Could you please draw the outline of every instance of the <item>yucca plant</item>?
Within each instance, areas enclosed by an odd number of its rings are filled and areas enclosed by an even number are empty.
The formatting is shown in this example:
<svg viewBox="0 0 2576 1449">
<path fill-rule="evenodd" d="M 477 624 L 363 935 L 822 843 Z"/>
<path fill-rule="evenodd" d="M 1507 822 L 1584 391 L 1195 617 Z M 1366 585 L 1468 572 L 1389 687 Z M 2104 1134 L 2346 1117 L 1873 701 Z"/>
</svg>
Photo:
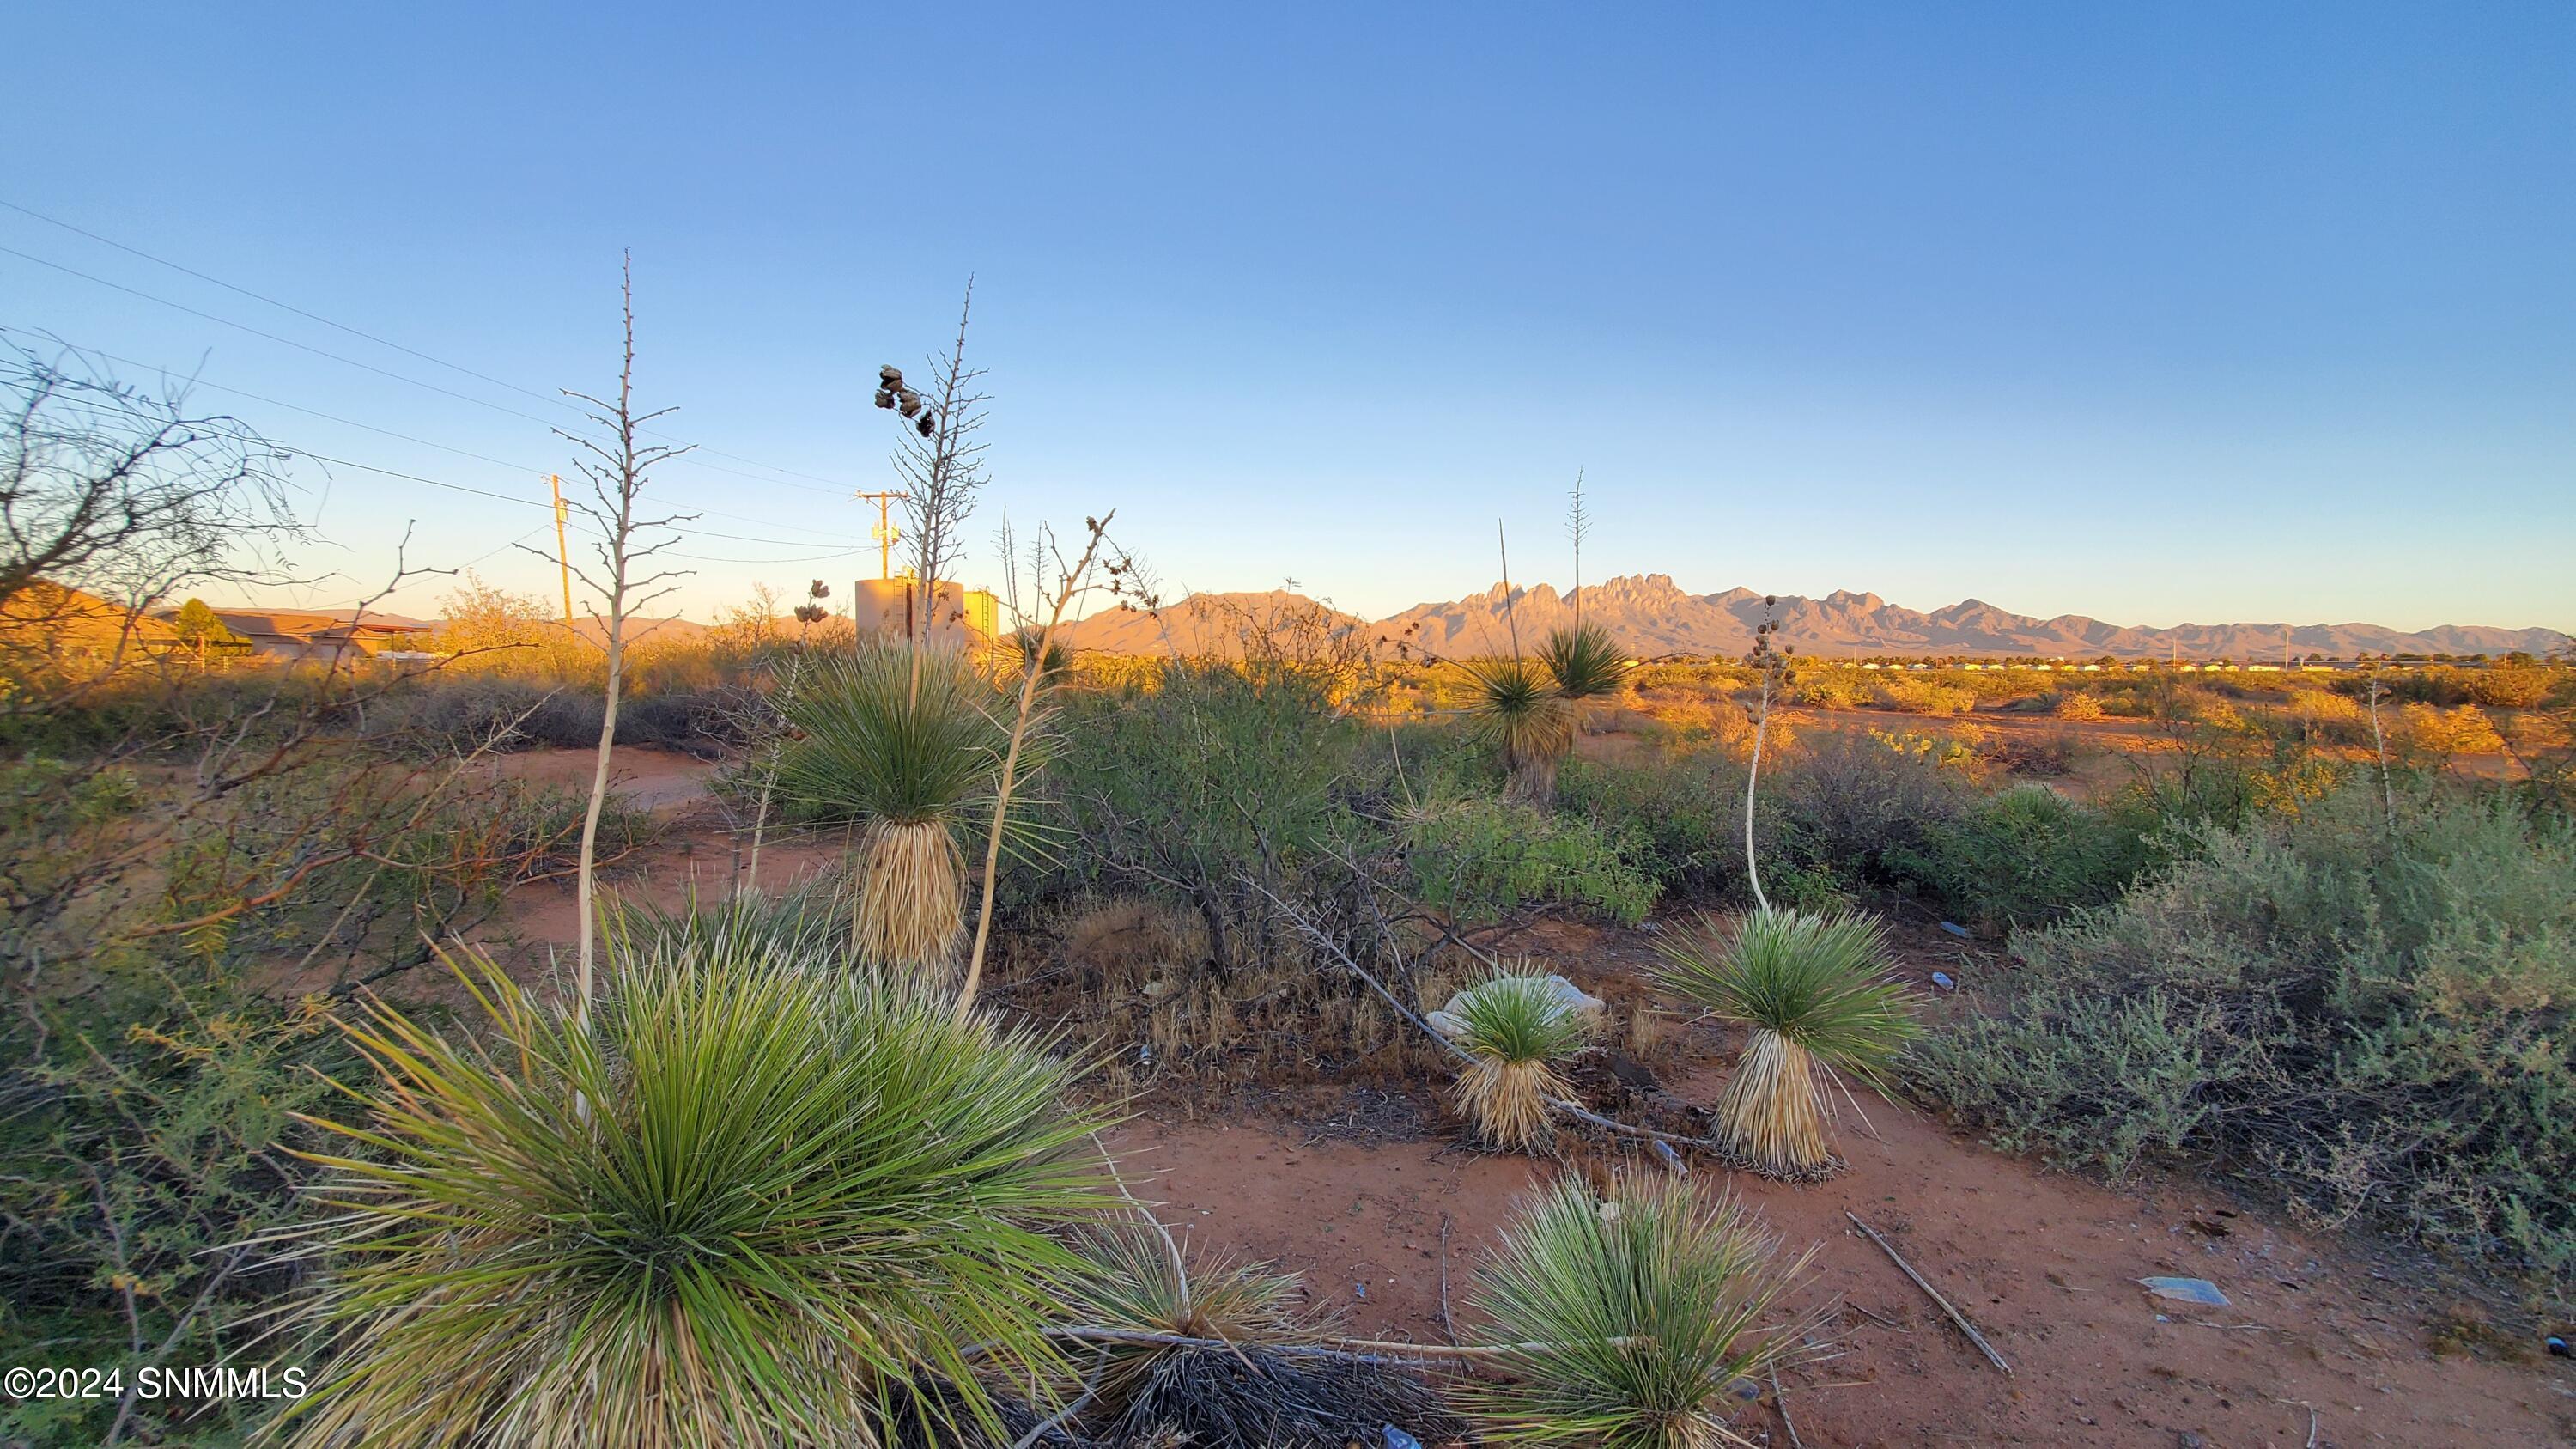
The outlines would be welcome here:
<svg viewBox="0 0 2576 1449">
<path fill-rule="evenodd" d="M 1819 1324 L 1815 1314 L 1783 1314 L 1814 1252 L 1782 1262 L 1776 1237 L 1729 1197 L 1690 1178 L 1620 1179 L 1603 1201 L 1578 1177 L 1567 1176 L 1520 1207 L 1473 1281 L 1469 1305 L 1486 1319 L 1497 1350 L 1489 1361 L 1508 1381 L 1476 1381 L 1464 1391 L 1464 1406 L 1488 1441 L 1630 1449 L 1693 1449 L 1749 1443 L 1726 1425 L 1730 1386 L 1810 1354 L 1803 1340 Z"/>
<path fill-rule="evenodd" d="M 1474 732 L 1499 748 L 1509 779 L 1507 794 L 1512 800 L 1543 807 L 1552 802 L 1558 766 L 1572 747 L 1575 721 L 1571 706 L 1542 667 L 1518 657 L 1465 662 L 1473 686 L 1468 711 Z"/>
<path fill-rule="evenodd" d="M 1064 644 L 1048 640 L 1044 629 L 1033 626 L 1023 626 L 1012 633 L 1005 658 L 1015 677 L 1028 669 L 1032 662 L 1039 663 L 1041 682 L 1053 682 L 1062 678 L 1073 667 L 1074 655 Z"/>
<path fill-rule="evenodd" d="M 1893 1057 L 1921 1031 L 1890 971 L 1883 927 L 1876 918 L 1852 912 L 1823 915 L 1761 908 L 1741 918 L 1728 933 L 1705 921 L 1697 937 L 1663 944 L 1662 985 L 1720 1018 L 1745 1024 L 1751 1033 L 1717 1105 L 1718 1137 L 1749 1169 L 1789 1179 L 1818 1177 L 1832 1170 L 1830 1074 L 1838 1070 L 1880 1088 Z"/>
<path fill-rule="evenodd" d="M 819 873 L 793 885 L 775 889 L 743 888 L 719 901 L 701 901 L 693 886 L 679 908 L 667 907 L 646 897 L 607 893 L 603 929 L 619 938 L 624 959 L 692 953 L 712 959 L 739 959 L 756 952 L 805 961 L 841 960 L 849 956 L 852 931 L 850 895 L 846 879 L 835 873 Z"/>
<path fill-rule="evenodd" d="M 353 1144 L 349 1154 L 314 1158 L 327 1170 L 314 1194 L 332 1213 L 303 1240 L 321 1273 L 304 1316 L 331 1357 L 284 1427 L 308 1445 L 875 1445 L 893 1433 L 894 1404 L 993 1431 L 1001 1421 L 978 1370 L 1016 1385 L 1063 1381 L 1063 1363 L 1042 1332 L 1077 1264 L 1056 1234 L 1107 1207 L 1084 1139 L 1103 1123 L 1069 1101 L 1077 1068 L 1047 1039 L 1005 1031 L 913 982 L 763 950 L 739 932 L 704 950 L 656 951 L 610 932 L 607 989 L 586 1029 L 568 1006 L 536 1002 L 483 959 L 454 963 L 489 1019 L 490 1044 L 450 1037 L 380 1003 L 347 1031 L 380 1078 L 331 1129 Z"/>
<path fill-rule="evenodd" d="M 1074 1242 L 1085 1269 L 1074 1291 L 1074 1309 L 1087 1324 L 1106 1328 L 1223 1341 L 1244 1348 L 1312 1338 L 1320 1329 L 1301 1308 L 1302 1286 L 1297 1276 L 1216 1253 L 1190 1252 L 1135 1213 L 1086 1229 Z M 1179 1349 L 1156 1344 L 1104 1344 L 1094 1377 L 1097 1399 L 1113 1414 L 1124 1412 L 1161 1362 Z"/>
<path fill-rule="evenodd" d="M 1598 625 L 1579 624 L 1550 631 L 1539 652 L 1539 659 L 1554 680 L 1559 693 L 1571 701 L 1597 697 L 1615 692 L 1624 680 L 1628 665 L 1609 633 Z"/>
<path fill-rule="evenodd" d="M 846 659 L 824 661 L 811 669 L 782 712 L 798 736 L 781 755 L 779 789 L 818 811 L 862 821 L 853 910 L 855 946 L 867 960 L 942 969 L 951 963 L 962 927 L 966 863 L 960 836 L 975 822 L 978 804 L 990 799 L 1007 730 L 998 717 L 1001 701 L 992 683 L 962 651 L 868 642 Z"/>
<path fill-rule="evenodd" d="M 1090 1266 L 1070 1305 L 1094 1328 L 1199 1340 L 1195 1343 L 1097 1343 L 1085 1372 L 1092 1418 L 1105 1426 L 1099 1442 L 1122 1444 L 1191 1444 L 1213 1449 L 1277 1449 L 1281 1446 L 1379 1443 L 1387 1425 L 1403 1426 L 1424 1442 L 1451 1442 L 1464 1431 L 1420 1377 L 1389 1365 L 1297 1350 L 1334 1326 L 1300 1304 L 1303 1288 L 1298 1277 L 1220 1255 L 1193 1253 L 1139 1216 L 1129 1216 L 1084 1234 L 1076 1245 Z"/>
<path fill-rule="evenodd" d="M 1491 1145 L 1512 1150 L 1537 1150 L 1553 1137 L 1548 1099 L 1566 1097 L 1569 1090 L 1555 1068 L 1587 1043 L 1590 1023 L 1564 1000 L 1544 974 L 1496 974 L 1461 994 L 1452 1011 L 1464 1024 L 1455 1041 L 1472 1057 L 1453 1089 L 1453 1100 L 1480 1139 Z"/>
</svg>

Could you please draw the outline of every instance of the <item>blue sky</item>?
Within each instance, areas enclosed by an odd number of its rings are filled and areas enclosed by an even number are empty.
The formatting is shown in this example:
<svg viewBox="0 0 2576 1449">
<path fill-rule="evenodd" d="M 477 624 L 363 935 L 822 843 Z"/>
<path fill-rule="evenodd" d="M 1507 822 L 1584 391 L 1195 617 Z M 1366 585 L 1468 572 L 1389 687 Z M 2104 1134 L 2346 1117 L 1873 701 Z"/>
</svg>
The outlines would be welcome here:
<svg viewBox="0 0 2576 1449">
<path fill-rule="evenodd" d="M 37 2 L 0 12 L 15 117 L 0 199 L 540 393 L 613 382 L 617 253 L 636 251 L 642 395 L 713 450 L 660 480 L 674 505 L 711 509 L 682 606 L 700 618 L 767 582 L 874 573 L 856 488 L 887 486 L 888 421 L 866 405 L 878 363 L 915 364 L 946 335 L 970 272 L 994 408 L 985 525 L 1119 510 L 1121 536 L 1177 588 L 1301 587 L 1371 616 L 1490 584 L 1496 517 L 1510 525 L 1516 578 L 1566 582 L 1562 497 L 1581 467 L 1599 520 L 1586 573 L 1669 572 L 1688 589 L 1867 590 L 1925 609 L 1974 595 L 2016 610 L 2148 624 L 2229 619 L 2576 626 L 2576 6 L 2534 5 L 893 7 L 107 6 Z M 410 386 L 0 252 L 0 323 L 203 377 L 201 397 L 312 451 L 532 499 L 569 455 L 542 422 Z M 543 592 L 552 568 L 506 546 L 541 539 L 545 512 L 342 468 L 320 493 L 319 602 L 381 575 L 409 519 L 415 556 Z M 542 419 L 553 406 L 364 341 L 5 209 L 0 246 Z M 288 410 L 288 403 L 485 456 L 481 461 Z M 396 603 L 434 613 L 434 581 Z"/>
</svg>

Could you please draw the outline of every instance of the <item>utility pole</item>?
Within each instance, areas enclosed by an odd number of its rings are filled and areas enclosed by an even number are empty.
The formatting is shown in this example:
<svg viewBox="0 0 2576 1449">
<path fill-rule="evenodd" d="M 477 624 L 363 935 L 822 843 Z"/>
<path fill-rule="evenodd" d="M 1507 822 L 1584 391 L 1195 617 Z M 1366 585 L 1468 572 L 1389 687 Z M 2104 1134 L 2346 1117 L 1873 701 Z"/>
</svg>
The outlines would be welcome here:
<svg viewBox="0 0 2576 1449">
<path fill-rule="evenodd" d="M 558 536 L 558 557 L 562 580 L 564 620 L 568 630 L 574 626 L 571 579 L 569 570 L 566 531 L 566 507 L 561 496 L 559 476 L 550 474 L 548 479 L 553 501 L 554 522 Z"/>
<path fill-rule="evenodd" d="M 861 492 L 854 493 L 854 498 L 861 501 L 876 501 L 880 514 L 879 523 L 872 530 L 871 537 L 880 543 L 881 559 L 880 579 L 891 579 L 891 550 L 900 532 L 890 524 L 890 504 L 895 501 L 906 501 L 910 495 L 897 492 Z"/>
</svg>

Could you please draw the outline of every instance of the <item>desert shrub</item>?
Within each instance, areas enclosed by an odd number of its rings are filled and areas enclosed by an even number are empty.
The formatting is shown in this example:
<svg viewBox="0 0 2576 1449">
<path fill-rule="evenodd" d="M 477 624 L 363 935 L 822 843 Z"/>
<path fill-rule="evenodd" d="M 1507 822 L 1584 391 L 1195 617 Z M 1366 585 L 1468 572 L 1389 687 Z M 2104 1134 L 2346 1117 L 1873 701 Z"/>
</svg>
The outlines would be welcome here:
<svg viewBox="0 0 2576 1449">
<path fill-rule="evenodd" d="M 2550 669 L 2536 664 L 2502 664 L 2468 672 L 2464 685 L 2470 701 L 2476 704 L 2496 708 L 2535 708 L 2547 702 L 2554 684 Z"/>
<path fill-rule="evenodd" d="M 44 1346 L 43 1362 L 119 1370 L 130 1387 L 143 1364 L 273 1360 L 279 1350 L 261 1344 L 263 1302 L 295 1282 L 254 1240 L 295 1221 L 303 1172 L 292 1151 L 316 1140 L 295 1115 L 323 1108 L 356 1065 L 313 1002 L 277 1005 L 182 964 L 129 953 L 103 965 L 90 990 L 68 1001 L 29 1001 L 0 1018 L 0 1341 Z M 0 1402 L 0 1442 L 104 1443 L 121 1405 L 111 1398 Z M 133 1399 L 127 1434 L 157 1442 L 222 1443 L 252 1426 L 261 1404 Z"/>
<path fill-rule="evenodd" d="M 2155 856 L 2137 823 L 2067 799 L 2044 785 L 2020 785 L 1979 800 L 1954 816 L 1935 823 L 1918 846 L 1902 847 L 1892 854 L 1895 869 L 1959 910 L 1963 918 L 1998 924 L 2043 925 L 2078 907 L 2105 903 L 2116 897 Z"/>
<path fill-rule="evenodd" d="M 1765 853 L 1765 880 L 1775 873 L 1772 861 L 1781 860 L 1784 877 L 1793 868 L 1822 874 L 1847 884 L 1884 883 L 1902 878 L 1894 863 L 1896 852 L 1918 850 L 1934 827 L 1956 815 L 1974 795 L 1970 780 L 1923 754 L 1892 750 L 1876 740 L 1837 731 L 1819 734 L 1775 775 L 1766 771 L 1762 797 L 1771 817 L 1768 830 L 1757 830 L 1757 844 Z"/>
<path fill-rule="evenodd" d="M 1182 904 L 1199 915 L 1218 969 L 1231 970 L 1269 951 L 1280 929 L 1262 888 L 1287 896 L 1339 859 L 1373 854 L 1385 831 L 1353 808 L 1354 799 L 1374 789 L 1388 756 L 1384 740 L 1364 751 L 1362 727 L 1329 703 L 1330 679 L 1291 670 L 1252 675 L 1220 663 L 1166 662 L 1156 688 L 1069 700 L 1061 723 L 1062 750 L 1042 787 L 1060 846 L 1036 889 L 1105 888 L 1136 892 Z"/>
<path fill-rule="evenodd" d="M 540 748 L 593 748 L 599 740 L 603 699 L 585 689 L 503 674 L 463 674 L 430 681 L 391 702 L 370 724 L 382 731 L 408 731 L 450 753 L 484 747 L 503 752 Z M 621 740 L 625 739 L 625 709 L 621 709 Z"/>
<path fill-rule="evenodd" d="M 2066 692 L 2058 697 L 2052 711 L 2059 718 L 2074 721 L 2098 721 L 2108 716 L 2100 699 L 2092 693 L 2076 690 Z"/>
<path fill-rule="evenodd" d="M 2358 782 L 2306 809 L 2198 831 L 2200 847 L 2108 909 L 2014 939 L 2026 969 L 2002 978 L 1999 1008 L 1938 1036 L 1919 1051 L 1915 1079 L 2006 1146 L 2119 1174 L 2159 1157 L 2224 1164 L 2328 1222 L 2360 1219 L 2462 1254 L 2564 1279 L 2576 1269 L 2576 1208 L 2563 1189 L 2576 1175 L 2576 1022 L 2576 834 L 2500 793 L 2416 786 L 2389 824 L 2375 782 Z"/>
<path fill-rule="evenodd" d="M 1869 701 L 1880 708 L 1927 715 L 1948 716 L 1967 713 L 1974 708 L 1978 697 L 1970 690 L 1950 684 L 1899 676 L 1877 678 L 1869 687 Z"/>
<path fill-rule="evenodd" d="M 1647 764 L 1629 764 L 1577 759 L 1569 762 L 1560 780 L 1560 810 L 1588 821 L 1668 893 L 1682 891 L 1711 894 L 1731 889 L 1743 876 L 1741 821 L 1743 769 L 1720 751 L 1703 750 Z"/>
<path fill-rule="evenodd" d="M 2489 718 L 2474 705 L 2461 705 L 2448 709 L 2418 703 L 2405 705 L 2401 713 L 2401 729 L 2408 744 L 2432 755 L 2481 754 L 2501 754 L 2505 745 Z"/>
<path fill-rule="evenodd" d="M 1105 1204 L 1083 1143 L 1102 1120 L 1069 1102 L 1078 1068 L 1045 1039 L 1004 1031 L 936 996 L 822 959 L 777 954 L 752 937 L 727 956 L 621 952 L 613 934 L 611 989 L 586 1026 L 569 1003 L 538 1003 L 484 962 L 466 968 L 490 1012 L 491 1048 L 458 1041 L 379 1004 L 349 1034 L 382 1079 L 334 1129 L 352 1144 L 317 1188 L 322 1278 L 302 1314 L 331 1344 L 319 1389 L 292 1409 L 289 1425 L 305 1444 L 508 1422 L 529 1443 L 847 1443 L 885 1433 L 894 1403 L 928 1414 L 944 1406 L 911 1388 L 936 1378 L 959 1416 L 991 1432 L 1002 1423 L 964 1350 L 1023 1385 L 1060 1366 L 1042 1332 L 1077 1264 L 1054 1234 Z"/>
<path fill-rule="evenodd" d="M 1851 671 L 1833 668 L 1802 670 L 1793 680 L 1788 696 L 1790 702 L 1815 708 L 1834 709 L 1855 709 L 1872 697 L 1867 678 Z"/>
<path fill-rule="evenodd" d="M 1584 907 L 1610 920 L 1632 925 L 1644 919 L 1659 892 L 1655 880 L 1621 853 L 1617 845 L 1587 821 L 1493 801 L 1467 800 L 1426 806 L 1404 822 L 1404 851 L 1415 895 L 1425 903 L 1459 920 L 1493 920 L 1530 904 L 1563 904 Z"/>
</svg>

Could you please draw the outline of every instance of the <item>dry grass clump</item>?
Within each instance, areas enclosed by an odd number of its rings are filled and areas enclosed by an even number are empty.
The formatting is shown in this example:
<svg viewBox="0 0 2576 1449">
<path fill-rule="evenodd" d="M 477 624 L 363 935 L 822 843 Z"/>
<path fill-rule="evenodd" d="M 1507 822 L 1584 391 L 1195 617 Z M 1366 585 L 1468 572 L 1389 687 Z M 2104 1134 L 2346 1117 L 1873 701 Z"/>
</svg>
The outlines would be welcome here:
<svg viewBox="0 0 2576 1449">
<path fill-rule="evenodd" d="M 1849 912 L 1829 915 L 1767 910 L 1747 914 L 1724 936 L 1707 927 L 1697 939 L 1665 944 L 1661 984 L 1722 1019 L 1745 1024 L 1751 1034 L 1717 1106 L 1719 1137 L 1752 1170 L 1792 1180 L 1820 1177 L 1836 1167 L 1829 1138 L 1834 1109 L 1827 1095 L 1831 1071 L 1840 1070 L 1878 1087 L 1898 1051 L 1921 1031 L 1890 975 L 1883 928 L 1875 918 Z"/>
<path fill-rule="evenodd" d="M 2107 718 L 2107 713 L 2098 697 L 2088 692 L 2078 690 L 2065 693 L 2056 702 L 2052 712 L 2057 718 L 2072 721 L 2097 721 Z"/>
<path fill-rule="evenodd" d="M 1218 1255 L 1195 1253 L 1139 1214 L 1085 1232 L 1076 1245 L 1087 1265 L 1073 1296 L 1072 1310 L 1089 1326 L 1220 1342 L 1224 1347 L 1167 1343 L 1097 1343 L 1086 1378 L 1093 1396 L 1085 1421 L 1103 1424 L 1110 1443 L 1238 1446 L 1242 1449 L 1334 1449 L 1353 1442 L 1375 1444 L 1390 1423 L 1428 1441 L 1443 1442 L 1462 1430 L 1419 1377 L 1382 1366 L 1281 1351 L 1330 1333 L 1336 1325 L 1303 1307 L 1304 1285 L 1296 1275 Z"/>
<path fill-rule="evenodd" d="M 1509 1379 L 1472 1384 L 1465 1397 L 1476 1425 L 1489 1439 L 1548 1445 L 1596 1445 L 1606 1449 L 1696 1449 L 1750 1444 L 1727 1425 L 1731 1385 L 1810 1354 L 1802 1339 L 1818 1325 L 1815 1315 L 1782 1315 L 1813 1254 L 1781 1262 L 1776 1238 L 1731 1198 L 1692 1179 L 1618 1177 L 1601 1200 L 1582 1179 L 1570 1175 L 1522 1206 L 1475 1277 L 1468 1300 L 1505 1351 L 1490 1362 Z"/>
<path fill-rule="evenodd" d="M 1344 970 L 1317 965 L 1292 948 L 1270 952 L 1249 965 L 1221 973 L 1212 967 L 1206 931 L 1193 914 L 1136 897 L 1074 904 L 1039 918 L 1037 929 L 1004 934 L 988 991 L 997 1005 L 1025 1019 L 1064 1025 L 1103 1046 L 1103 1086 L 1124 1093 L 1165 1093 L 1168 1108 L 1185 1116 L 1215 1107 L 1226 1093 L 1306 1088 L 1314 1085 L 1394 1087 L 1445 1080 L 1452 1057 L 1417 1029 L 1392 1015 Z"/>
<path fill-rule="evenodd" d="M 1459 996 L 1453 1012 L 1465 1025 L 1456 1042 L 1472 1057 L 1453 1088 L 1453 1102 L 1482 1142 L 1508 1150 L 1538 1150 L 1554 1136 L 1548 1100 L 1570 1095 L 1557 1066 L 1589 1042 L 1592 1025 L 1569 1006 L 1544 974 L 1496 974 Z"/>
</svg>

